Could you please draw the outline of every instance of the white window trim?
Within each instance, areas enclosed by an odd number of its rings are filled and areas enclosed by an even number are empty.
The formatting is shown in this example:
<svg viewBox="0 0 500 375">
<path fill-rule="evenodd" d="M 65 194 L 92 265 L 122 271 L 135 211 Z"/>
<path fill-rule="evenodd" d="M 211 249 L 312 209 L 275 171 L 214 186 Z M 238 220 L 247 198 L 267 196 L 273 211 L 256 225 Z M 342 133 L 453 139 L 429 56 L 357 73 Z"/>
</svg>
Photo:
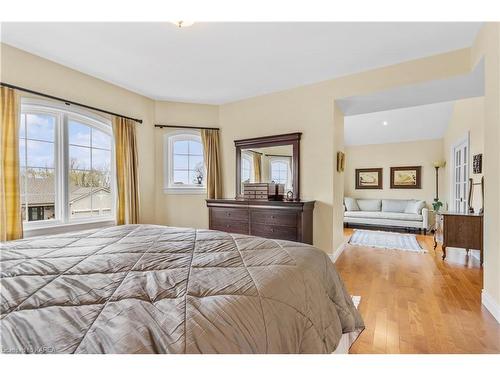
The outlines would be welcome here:
<svg viewBox="0 0 500 375">
<path fill-rule="evenodd" d="M 243 151 L 241 155 L 242 163 L 244 159 L 248 161 L 250 165 L 249 174 L 249 181 L 251 182 L 255 182 L 254 162 L 253 160 L 254 156 L 253 154 L 249 152 Z M 242 164 L 241 168 L 243 171 L 243 164 Z M 243 184 L 243 180 L 242 178 L 242 182 Z"/>
<path fill-rule="evenodd" d="M 21 97 L 20 113 L 27 112 L 34 113 L 49 114 L 56 117 L 56 123 L 54 149 L 55 154 L 54 167 L 56 172 L 55 191 L 55 196 L 61 199 L 55 199 L 54 206 L 58 219 L 51 220 L 23 221 L 23 237 L 30 237 L 38 235 L 61 233 L 70 230 L 77 230 L 88 229 L 106 226 L 116 225 L 116 177 L 114 143 L 112 141 L 111 152 L 111 187 L 114 197 L 110 215 L 84 218 L 70 218 L 69 205 L 62 208 L 60 202 L 69 202 L 68 179 L 67 173 L 69 166 L 69 144 L 65 124 L 70 118 L 87 124 L 113 137 L 111 119 L 80 108 L 76 106 L 68 106 L 62 103 L 26 97 Z"/>
<path fill-rule="evenodd" d="M 201 142 L 203 147 L 201 140 L 200 132 L 193 130 L 180 130 L 178 131 L 167 132 L 164 136 L 164 156 L 163 160 L 164 168 L 163 167 L 164 175 L 164 180 L 163 191 L 167 194 L 184 194 L 189 195 L 206 194 L 206 169 L 205 172 L 205 180 L 202 186 L 191 184 L 193 185 L 173 185 L 173 142 L 180 140 L 192 140 Z"/>
</svg>

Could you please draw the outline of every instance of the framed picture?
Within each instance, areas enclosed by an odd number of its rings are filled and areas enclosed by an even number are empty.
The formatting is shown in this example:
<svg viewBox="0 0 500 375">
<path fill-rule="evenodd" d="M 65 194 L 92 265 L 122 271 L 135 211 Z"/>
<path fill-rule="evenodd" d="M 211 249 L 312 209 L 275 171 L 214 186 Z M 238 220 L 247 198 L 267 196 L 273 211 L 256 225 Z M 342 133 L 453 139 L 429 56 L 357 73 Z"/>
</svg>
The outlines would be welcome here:
<svg viewBox="0 0 500 375">
<path fill-rule="evenodd" d="M 421 189 L 421 166 L 408 166 L 406 167 L 390 167 L 391 174 L 390 179 L 390 185 L 391 189 Z"/>
<path fill-rule="evenodd" d="M 382 189 L 382 185 L 383 169 L 381 168 L 367 168 L 365 169 L 356 169 L 355 171 L 356 185 L 356 189 Z"/>
<path fill-rule="evenodd" d="M 473 172 L 474 174 L 478 174 L 482 173 L 482 154 L 477 154 L 473 156 Z"/>
<path fill-rule="evenodd" d="M 344 153 L 339 151 L 338 153 L 337 151 L 337 172 L 344 172 L 345 168 L 345 155 Z"/>
</svg>

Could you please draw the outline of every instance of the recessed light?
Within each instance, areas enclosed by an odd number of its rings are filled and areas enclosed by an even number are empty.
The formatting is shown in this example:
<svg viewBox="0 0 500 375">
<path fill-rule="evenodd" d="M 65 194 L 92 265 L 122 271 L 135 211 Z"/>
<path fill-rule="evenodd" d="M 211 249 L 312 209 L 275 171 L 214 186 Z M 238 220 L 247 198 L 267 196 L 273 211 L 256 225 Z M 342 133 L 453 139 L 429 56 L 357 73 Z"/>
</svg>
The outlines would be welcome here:
<svg viewBox="0 0 500 375">
<path fill-rule="evenodd" d="M 383 126 L 387 126 L 388 124 L 388 122 L 387 121 L 383 121 L 382 124 Z"/>
<path fill-rule="evenodd" d="M 192 21 L 172 21 L 172 23 L 176 25 L 179 28 L 188 27 L 194 24 L 194 22 Z"/>
</svg>

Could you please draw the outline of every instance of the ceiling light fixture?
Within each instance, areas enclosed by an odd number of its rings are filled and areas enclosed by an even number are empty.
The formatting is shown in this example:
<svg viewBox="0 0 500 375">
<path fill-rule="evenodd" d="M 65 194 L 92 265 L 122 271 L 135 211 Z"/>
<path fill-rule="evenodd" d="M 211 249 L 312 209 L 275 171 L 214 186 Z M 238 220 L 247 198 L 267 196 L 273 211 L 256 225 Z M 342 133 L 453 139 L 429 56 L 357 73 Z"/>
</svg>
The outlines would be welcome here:
<svg viewBox="0 0 500 375">
<path fill-rule="evenodd" d="M 188 27 L 194 24 L 194 22 L 192 21 L 173 21 L 172 23 L 176 25 L 179 28 Z"/>
<path fill-rule="evenodd" d="M 383 126 L 387 126 L 388 124 L 388 122 L 387 121 L 383 121 L 382 124 Z"/>
</svg>

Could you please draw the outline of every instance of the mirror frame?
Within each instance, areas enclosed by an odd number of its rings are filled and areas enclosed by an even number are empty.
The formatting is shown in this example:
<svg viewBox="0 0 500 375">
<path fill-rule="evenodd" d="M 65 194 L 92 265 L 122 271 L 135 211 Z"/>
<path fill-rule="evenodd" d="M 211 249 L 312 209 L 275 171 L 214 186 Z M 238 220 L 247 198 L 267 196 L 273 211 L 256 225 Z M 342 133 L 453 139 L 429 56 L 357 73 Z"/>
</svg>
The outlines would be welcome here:
<svg viewBox="0 0 500 375">
<path fill-rule="evenodd" d="M 242 149 L 288 145 L 292 145 L 293 149 L 292 156 L 292 175 L 293 197 L 294 201 L 300 201 L 300 141 L 302 133 L 298 132 L 292 133 L 244 139 L 234 141 L 236 149 L 236 199 L 242 199 L 243 197 L 241 191 L 241 153 Z"/>
</svg>

